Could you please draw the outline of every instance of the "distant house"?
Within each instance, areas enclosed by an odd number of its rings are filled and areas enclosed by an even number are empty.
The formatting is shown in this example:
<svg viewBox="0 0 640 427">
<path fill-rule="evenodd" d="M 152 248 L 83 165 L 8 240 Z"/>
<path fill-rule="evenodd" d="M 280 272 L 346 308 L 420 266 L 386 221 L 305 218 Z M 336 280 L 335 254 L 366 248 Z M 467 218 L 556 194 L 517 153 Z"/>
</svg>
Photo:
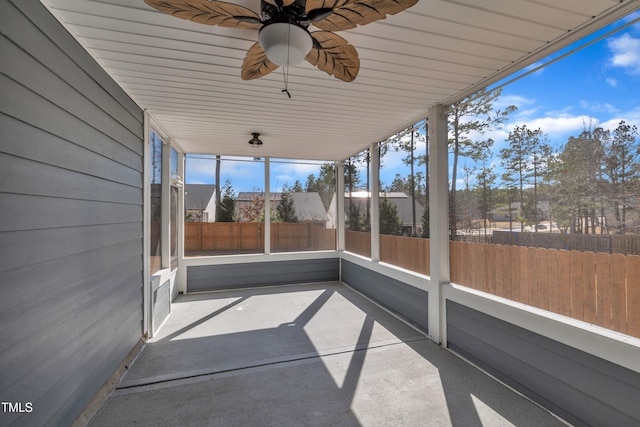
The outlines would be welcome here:
<svg viewBox="0 0 640 427">
<path fill-rule="evenodd" d="M 297 218 L 299 222 L 312 222 L 320 224 L 325 227 L 330 227 L 329 218 L 325 210 L 318 192 L 292 192 L 293 205 Z M 250 211 L 252 206 L 264 199 L 264 193 L 258 192 L 239 192 L 236 199 L 236 210 L 240 221 L 248 221 L 253 219 L 247 217 L 246 212 Z M 271 200 L 271 208 L 274 213 L 276 207 L 282 196 L 282 192 L 270 192 Z"/>
<path fill-rule="evenodd" d="M 520 202 L 512 202 L 509 209 L 508 205 L 502 205 L 488 212 L 488 220 L 496 222 L 501 221 L 509 221 L 511 215 L 511 220 L 516 221 L 523 216 L 521 212 L 521 206 Z M 537 220 L 548 220 L 550 217 L 550 201 L 538 201 L 537 207 L 540 215 Z"/>
<path fill-rule="evenodd" d="M 640 232 L 640 200 L 635 197 L 631 197 L 626 201 L 625 222 L 625 226 L 626 232 L 636 233 Z M 615 209 L 611 206 L 607 206 L 605 209 L 605 215 L 603 219 L 599 217 L 600 213 L 598 213 L 598 219 L 606 225 L 607 231 L 611 234 L 620 233 L 622 228 L 621 218 L 622 216 L 622 207 L 621 201 L 618 210 L 618 217 L 615 213 Z"/>
<path fill-rule="evenodd" d="M 405 234 L 420 234 L 422 231 L 422 219 L 425 209 L 420 203 L 415 202 L 415 213 L 416 231 L 413 230 L 413 201 L 412 197 L 403 192 L 380 192 L 379 196 L 380 202 L 385 199 L 395 206 L 397 211 L 398 217 L 402 224 L 402 232 Z M 370 196 L 370 192 L 362 191 L 357 191 L 350 193 L 345 193 L 345 212 L 348 212 L 350 204 L 359 211 L 362 216 L 366 213 L 367 205 Z M 329 208 L 329 212 L 336 212 L 335 205 L 335 194 Z M 335 216 L 331 218 L 335 223 Z"/>
<path fill-rule="evenodd" d="M 216 186 L 211 184 L 185 184 L 185 194 L 184 198 L 185 202 L 185 221 L 190 222 L 213 222 L 215 218 L 215 190 Z"/>
</svg>

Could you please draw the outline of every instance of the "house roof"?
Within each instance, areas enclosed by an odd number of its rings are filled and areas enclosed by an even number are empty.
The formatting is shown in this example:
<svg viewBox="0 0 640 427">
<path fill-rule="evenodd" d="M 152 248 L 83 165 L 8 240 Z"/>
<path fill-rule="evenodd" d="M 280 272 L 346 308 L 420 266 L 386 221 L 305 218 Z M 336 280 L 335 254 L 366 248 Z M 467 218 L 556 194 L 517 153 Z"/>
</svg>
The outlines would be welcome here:
<svg viewBox="0 0 640 427">
<path fill-rule="evenodd" d="M 405 199 L 411 197 L 403 192 L 382 192 L 378 193 L 380 198 L 395 199 Z M 371 192 L 365 191 L 354 191 L 350 193 L 348 192 L 345 193 L 345 197 L 360 198 L 367 198 L 371 196 Z"/>
<path fill-rule="evenodd" d="M 380 193 L 380 204 L 385 199 L 395 206 L 397 210 L 398 216 L 403 225 L 412 225 L 413 221 L 413 206 L 412 197 L 402 192 L 392 192 L 390 193 Z M 347 210 L 350 202 L 351 202 L 362 215 L 366 208 L 368 201 L 368 192 L 352 192 L 353 196 L 349 199 L 349 193 L 345 193 L 345 210 Z M 422 217 L 424 213 L 424 208 L 420 203 L 416 202 L 416 222 L 419 226 L 422 222 Z"/>
<path fill-rule="evenodd" d="M 185 184 L 185 209 L 193 209 L 202 210 L 206 208 L 215 192 L 215 185 L 207 184 Z"/>
<path fill-rule="evenodd" d="M 143 0 L 41 0 L 133 99 L 160 124 L 159 129 L 186 152 L 231 155 L 256 156 L 256 151 L 247 144 L 252 132 L 260 132 L 263 142 L 259 156 L 298 159 L 341 160 L 423 119 L 433 105 L 454 102 L 539 60 L 640 7 L 637 0 L 456 0 L 422 0 L 407 10 L 372 23 L 338 33 L 357 49 L 361 65 L 359 75 L 351 84 L 340 81 L 304 61 L 288 70 L 288 88 L 291 98 L 285 95 L 282 68 L 256 80 L 242 81 L 239 72 L 247 51 L 257 40 L 258 30 L 208 26 L 166 15 L 146 5 Z M 232 0 L 237 4 L 256 11 L 260 6 L 258 0 Z"/>
</svg>

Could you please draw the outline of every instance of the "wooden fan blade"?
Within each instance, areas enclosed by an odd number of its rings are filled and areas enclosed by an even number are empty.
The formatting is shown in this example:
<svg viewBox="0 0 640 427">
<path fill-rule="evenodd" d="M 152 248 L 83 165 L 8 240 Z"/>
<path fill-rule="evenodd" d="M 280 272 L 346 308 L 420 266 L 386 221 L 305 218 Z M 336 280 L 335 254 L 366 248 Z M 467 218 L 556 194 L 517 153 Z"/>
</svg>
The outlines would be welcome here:
<svg viewBox="0 0 640 427">
<path fill-rule="evenodd" d="M 214 0 L 145 0 L 145 3 L 164 13 L 184 19 L 203 24 L 234 28 L 259 29 L 262 24 L 259 15 L 247 8 L 234 4 L 226 2 Z"/>
<path fill-rule="evenodd" d="M 329 31 L 318 31 L 310 33 L 314 41 L 313 47 L 304 59 L 321 70 L 345 82 L 352 82 L 356 77 L 360 67 L 360 62 L 356 49 L 343 38 Z"/>
<path fill-rule="evenodd" d="M 416 4 L 418 0 L 307 0 L 306 5 L 306 13 L 310 16 L 314 15 L 314 10 L 331 9 L 334 11 L 323 19 L 313 22 L 316 27 L 323 30 L 332 31 L 346 30 L 354 28 L 358 25 L 365 25 L 374 21 L 386 18 L 386 15 L 391 15 L 396 14 Z"/>
<path fill-rule="evenodd" d="M 248 51 L 243 62 L 241 77 L 244 80 L 250 80 L 262 77 L 277 69 L 279 67 L 268 60 L 266 54 L 257 41 Z"/>
</svg>

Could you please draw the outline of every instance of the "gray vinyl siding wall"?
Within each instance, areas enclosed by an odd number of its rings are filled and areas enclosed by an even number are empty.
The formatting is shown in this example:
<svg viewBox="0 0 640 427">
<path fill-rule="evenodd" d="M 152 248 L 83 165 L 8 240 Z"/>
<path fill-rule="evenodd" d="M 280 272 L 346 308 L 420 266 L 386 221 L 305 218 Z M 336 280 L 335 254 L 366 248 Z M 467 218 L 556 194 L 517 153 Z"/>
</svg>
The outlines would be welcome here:
<svg viewBox="0 0 640 427">
<path fill-rule="evenodd" d="M 195 266 L 187 266 L 187 292 L 194 292 L 286 284 L 331 281 L 337 281 L 339 276 L 339 262 L 338 258 L 260 262 L 217 265 Z"/>
<path fill-rule="evenodd" d="M 0 272 L 0 395 L 2 402 L 31 402 L 33 411 L 26 414 L 0 413 L 0 425 L 69 425 L 137 343 L 142 334 L 143 236 L 143 113 L 37 0 L 5 0 L 0 3 Z"/>
<path fill-rule="evenodd" d="M 428 293 L 425 291 L 343 259 L 341 259 L 341 281 L 365 295 L 382 306 L 392 311 L 423 331 L 428 333 Z"/>
<path fill-rule="evenodd" d="M 640 374 L 571 347 L 451 301 L 447 301 L 447 341 L 450 348 L 576 426 L 640 426 Z"/>
</svg>

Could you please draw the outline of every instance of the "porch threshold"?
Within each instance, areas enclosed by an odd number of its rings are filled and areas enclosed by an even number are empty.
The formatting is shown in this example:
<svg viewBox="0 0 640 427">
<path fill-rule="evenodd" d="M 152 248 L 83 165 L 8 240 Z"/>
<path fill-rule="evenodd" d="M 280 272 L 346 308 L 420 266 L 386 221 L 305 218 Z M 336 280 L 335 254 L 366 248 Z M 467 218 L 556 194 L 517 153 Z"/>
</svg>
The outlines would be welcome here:
<svg viewBox="0 0 640 427">
<path fill-rule="evenodd" d="M 467 426 L 484 425 L 551 426 L 565 424 L 557 418 L 431 341 L 383 309 L 342 284 L 331 282 L 212 292 L 180 296 L 173 306 L 173 311 L 157 336 L 149 341 L 107 402 L 91 422 L 91 426 L 135 425 L 222 425 L 226 426 L 283 425 L 313 425 L 386 426 L 392 425 Z"/>
</svg>

